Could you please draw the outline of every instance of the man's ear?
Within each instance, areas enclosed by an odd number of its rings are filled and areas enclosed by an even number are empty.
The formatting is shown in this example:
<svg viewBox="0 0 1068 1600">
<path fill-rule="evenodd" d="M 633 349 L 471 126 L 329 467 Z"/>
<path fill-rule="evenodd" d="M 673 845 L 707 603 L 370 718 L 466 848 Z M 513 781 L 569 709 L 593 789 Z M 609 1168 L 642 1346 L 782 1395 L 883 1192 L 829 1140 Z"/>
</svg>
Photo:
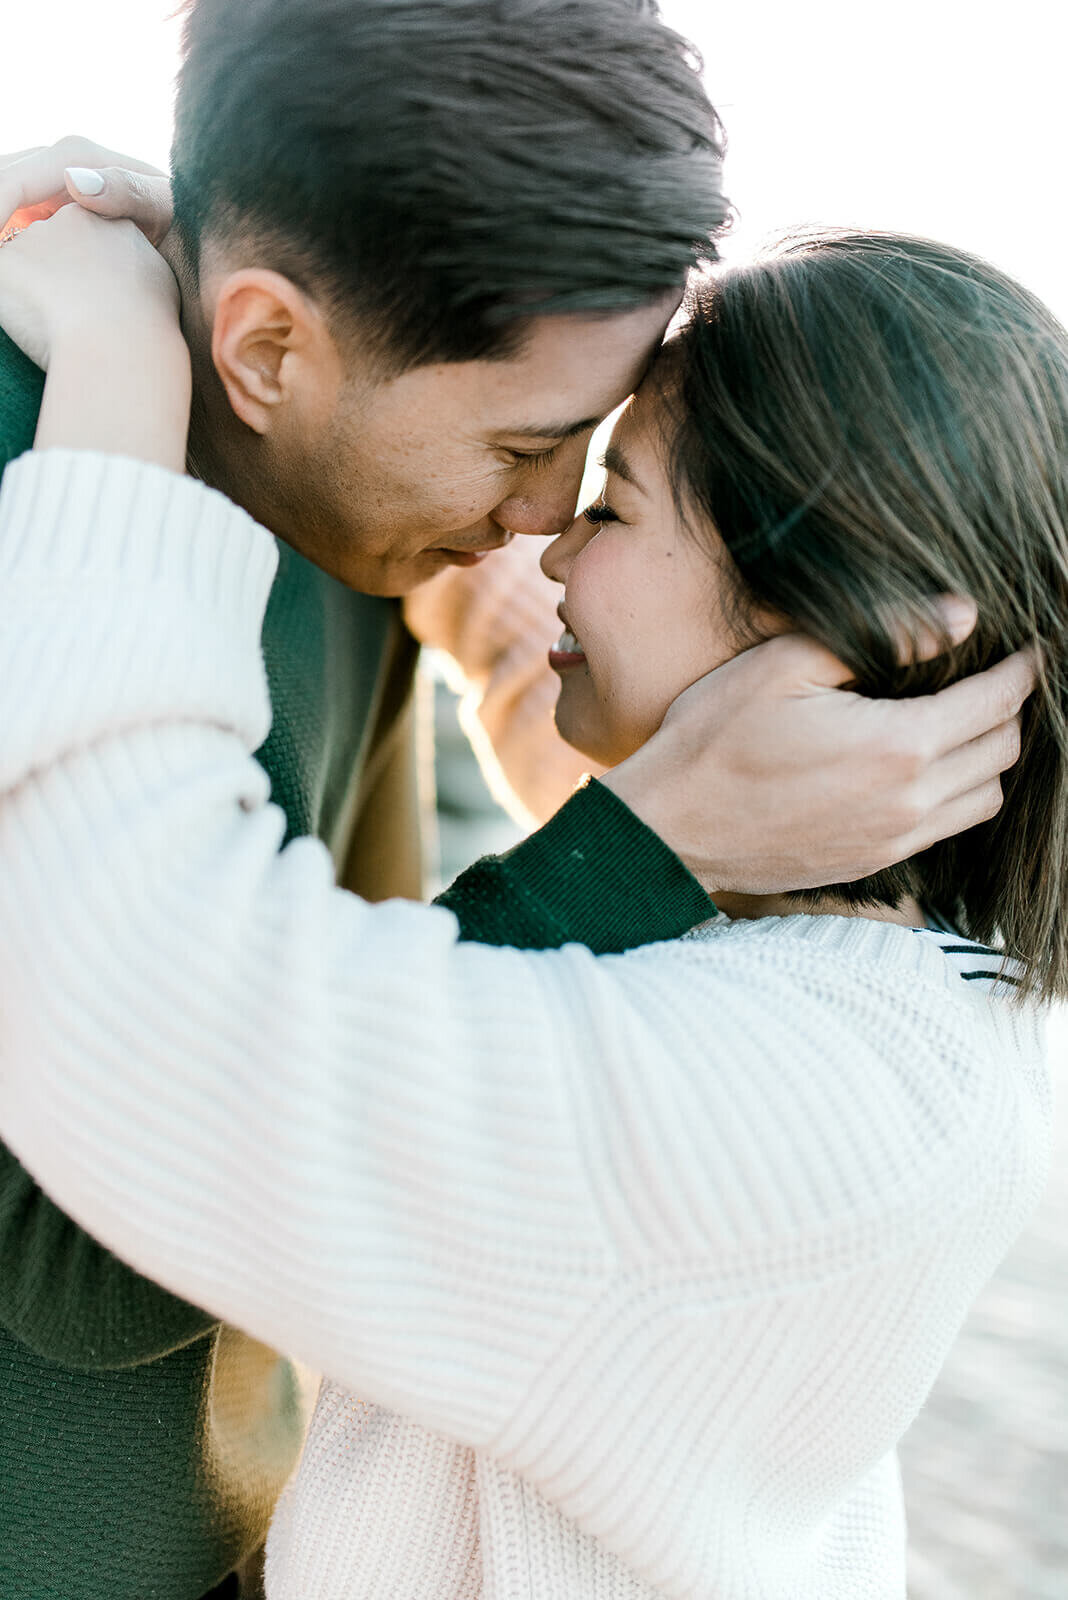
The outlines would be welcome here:
<svg viewBox="0 0 1068 1600">
<path fill-rule="evenodd" d="M 212 336 L 212 359 L 235 415 L 250 428 L 263 436 L 291 420 L 293 406 L 331 413 L 342 374 L 337 350 L 324 319 L 314 302 L 288 278 L 273 271 L 258 268 L 233 271 L 222 280 L 215 296 Z"/>
</svg>

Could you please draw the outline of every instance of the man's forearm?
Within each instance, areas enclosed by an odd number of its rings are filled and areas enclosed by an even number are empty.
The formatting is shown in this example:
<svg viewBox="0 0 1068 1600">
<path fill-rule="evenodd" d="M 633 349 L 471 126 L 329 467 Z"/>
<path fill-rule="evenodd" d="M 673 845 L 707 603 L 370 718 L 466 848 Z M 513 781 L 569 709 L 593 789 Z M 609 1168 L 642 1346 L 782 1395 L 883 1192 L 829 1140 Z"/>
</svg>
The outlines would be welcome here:
<svg viewBox="0 0 1068 1600">
<path fill-rule="evenodd" d="M 217 1326 L 215 1319 L 134 1272 L 63 1213 L 44 1193 L 7 1148 L 0 1143 L 0 1325 L 38 1356 L 83 1371 L 104 1371 L 131 1367 L 163 1357 Z"/>
</svg>

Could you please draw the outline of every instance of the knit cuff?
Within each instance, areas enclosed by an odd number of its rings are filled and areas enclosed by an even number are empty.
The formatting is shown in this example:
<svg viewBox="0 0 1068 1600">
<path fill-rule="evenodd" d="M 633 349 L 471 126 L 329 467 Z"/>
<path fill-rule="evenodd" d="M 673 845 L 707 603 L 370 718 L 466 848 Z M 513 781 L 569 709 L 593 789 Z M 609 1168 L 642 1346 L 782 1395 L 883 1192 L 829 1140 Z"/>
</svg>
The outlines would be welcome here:
<svg viewBox="0 0 1068 1600">
<path fill-rule="evenodd" d="M 51 579 L 121 572 L 122 582 L 144 584 L 162 580 L 175 592 L 234 611 L 254 613 L 257 632 L 278 558 L 270 535 L 222 494 L 194 480 L 157 465 L 91 451 L 50 449 L 25 453 L 7 466 L 0 489 L 0 580 L 6 582 L 26 572 Z"/>
<path fill-rule="evenodd" d="M 582 786 L 544 827 L 503 855 L 476 863 L 439 900 L 459 918 L 462 938 L 526 948 L 554 948 L 570 942 L 582 943 L 597 954 L 614 953 L 652 942 L 675 938 L 714 914 L 716 907 L 679 859 L 616 795 L 593 779 Z"/>
</svg>

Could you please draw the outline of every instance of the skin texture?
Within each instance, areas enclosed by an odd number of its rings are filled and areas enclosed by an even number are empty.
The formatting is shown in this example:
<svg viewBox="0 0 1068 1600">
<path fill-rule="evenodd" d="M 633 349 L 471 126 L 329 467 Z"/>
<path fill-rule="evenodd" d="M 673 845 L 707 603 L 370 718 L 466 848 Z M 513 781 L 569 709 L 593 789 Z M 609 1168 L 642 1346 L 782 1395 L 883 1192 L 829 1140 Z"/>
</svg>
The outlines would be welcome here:
<svg viewBox="0 0 1068 1600">
<path fill-rule="evenodd" d="M 152 245 L 159 245 L 170 228 L 173 215 L 169 177 L 153 166 L 109 149 L 78 135 L 68 135 L 50 146 L 39 146 L 0 154 L 0 227 L 21 228 L 36 220 L 46 219 L 72 201 L 100 217 L 133 220 Z M 103 186 L 91 194 L 85 193 L 68 174 L 68 170 L 96 172 Z"/>
<path fill-rule="evenodd" d="M 657 733 L 672 702 L 698 680 L 760 641 L 789 631 L 788 619 L 758 616 L 749 636 L 738 631 L 731 560 L 714 528 L 706 523 L 697 535 L 680 520 L 660 455 L 656 389 L 640 390 L 616 424 L 605 458 L 607 471 L 604 495 L 545 550 L 541 564 L 546 575 L 566 588 L 557 613 L 582 650 L 549 656 L 561 680 L 555 715 L 558 730 L 570 745 L 608 767 L 624 762 Z M 715 896 L 720 909 L 735 917 L 786 915 L 801 908 L 782 895 L 748 895 L 719 890 Z M 921 907 L 908 898 L 898 907 L 849 907 L 829 897 L 804 909 L 923 926 Z M 591 520 L 612 512 L 609 520 Z"/>
<path fill-rule="evenodd" d="M 6 331 L 49 376 L 36 430 L 37 449 L 76 443 L 78 448 L 124 453 L 181 472 L 190 410 L 190 361 L 177 326 L 177 287 L 171 274 L 157 253 L 129 220 L 106 224 L 70 205 L 39 221 L 3 245 L 0 276 Z M 78 294 L 69 293 L 69 258 L 82 264 Z M 112 324 L 123 326 L 125 338 L 116 341 Z M 84 405 L 87 391 L 94 397 L 91 408 Z M 45 236 L 54 249 L 39 248 Z M 144 360 L 145 350 L 152 351 L 151 365 Z"/>
<path fill-rule="evenodd" d="M 190 452 L 198 472 L 331 574 L 363 592 L 399 596 L 444 570 L 504 546 L 514 533 L 551 535 L 568 526 L 573 515 L 590 436 L 597 423 L 637 387 L 680 299 L 675 289 L 634 310 L 604 316 L 548 316 L 532 319 L 528 337 L 510 359 L 427 365 L 398 376 L 385 376 L 351 331 L 341 328 L 311 297 L 278 273 L 215 260 L 203 276 L 200 298 L 185 297 L 185 331 L 192 352 L 195 396 Z"/>
<path fill-rule="evenodd" d="M 790 633 L 743 652 L 678 697 L 657 733 L 603 780 L 680 858 L 718 900 L 728 891 L 764 894 L 862 877 L 994 815 L 1001 803 L 1000 773 L 1019 755 L 1019 708 L 1036 683 L 1033 660 L 1022 652 L 973 677 L 917 701 L 874 701 L 847 692 L 848 670 L 815 642 Z M 323 433 L 345 416 L 336 394 L 327 393 L 321 414 L 305 387 L 318 357 L 337 363 L 338 348 L 314 305 L 273 292 L 249 297 L 248 263 L 232 261 L 222 276 L 244 274 L 228 326 L 234 360 L 225 375 L 246 416 L 228 412 L 228 388 L 213 366 L 211 326 L 199 301 L 186 301 L 186 332 L 197 358 L 194 466 L 335 572 L 360 565 L 351 544 L 364 520 L 379 540 L 390 516 L 400 524 L 396 506 L 356 513 L 349 502 L 341 529 L 327 523 L 345 472 L 374 492 L 373 452 L 348 436 L 340 454 Z M 464 535 L 468 552 L 478 545 L 475 534 L 521 526 L 522 516 L 545 514 L 542 532 L 557 531 L 569 522 L 580 480 L 565 448 L 549 469 L 512 460 L 510 475 L 497 452 L 516 441 L 455 441 L 496 485 L 443 528 L 426 529 L 417 554 L 398 552 L 394 588 L 428 566 L 448 579 L 475 577 L 441 555 Z M 0 209 L 57 198 L 66 165 L 106 167 L 107 186 L 92 206 L 102 216 L 129 213 L 156 232 L 160 198 L 145 199 L 143 176 L 122 174 L 114 154 L 69 143 L 0 168 Z M 0 251 L 5 324 L 44 316 L 42 273 L 21 270 L 21 245 Z M 61 299 L 68 310 L 81 304 L 95 328 L 104 325 L 91 280 L 99 259 L 91 231 L 69 255 Z M 296 488 L 278 481 L 279 465 L 298 437 L 310 437 L 318 453 Z M 515 685 L 528 681 L 543 693 L 525 658 L 494 698 L 496 725 L 514 725 Z M 49 274 L 62 271 L 62 257 L 50 257 L 55 217 L 29 229 L 27 264 L 39 255 Z M 109 448 L 90 416 L 68 417 L 63 442 L 76 447 Z M 68 389 L 100 400 L 101 362 L 82 357 L 86 381 L 78 383 L 78 352 L 72 352 Z M 160 389 L 134 373 L 130 397 L 114 396 L 110 411 L 143 411 Z M 965 638 L 974 624 L 974 607 L 956 600 L 944 619 L 952 638 Z M 601 398 L 600 411 L 625 397 L 637 375 Z M 416 442 L 410 431 L 390 448 L 411 453 Z M 592 319 L 603 339 L 614 332 L 613 319 Z M 116 328 L 126 325 L 135 309 L 127 295 Z M 542 784 L 529 809 L 536 814 L 548 800 Z M 153 344 L 134 341 L 153 369 Z M 151 422 L 177 435 L 173 416 Z M 88 228 L 104 225 L 77 206 Z M 415 507 L 417 486 L 402 473 Z M 524 449 L 554 442 L 523 438 Z M 398 405 L 395 420 L 403 431 L 409 426 Z M 446 616 L 448 636 L 463 636 Z M 362 405 L 377 386 L 370 376 Z"/>
<path fill-rule="evenodd" d="M 558 613 L 585 652 L 572 665 L 559 661 L 560 685 L 555 718 L 561 734 L 571 744 L 608 767 L 623 761 L 658 730 L 669 704 L 684 689 L 738 653 L 742 645 L 728 619 L 726 574 L 718 559 L 714 532 L 699 544 L 680 523 L 655 445 L 653 395 L 637 395 L 616 425 L 606 457 L 608 468 L 604 495 L 543 553 L 543 572 L 567 588 Z M 619 520 L 590 520 L 610 512 Z"/>
</svg>

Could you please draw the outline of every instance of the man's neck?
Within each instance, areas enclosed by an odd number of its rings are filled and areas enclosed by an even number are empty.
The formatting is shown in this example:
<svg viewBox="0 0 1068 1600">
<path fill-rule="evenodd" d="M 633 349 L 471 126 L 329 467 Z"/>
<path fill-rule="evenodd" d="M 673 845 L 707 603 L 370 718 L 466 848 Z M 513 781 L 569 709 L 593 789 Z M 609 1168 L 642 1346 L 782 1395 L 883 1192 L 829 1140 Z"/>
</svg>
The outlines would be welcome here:
<svg viewBox="0 0 1068 1600">
<path fill-rule="evenodd" d="M 209 402 L 208 395 L 219 384 L 210 352 L 211 339 L 210 330 L 204 320 L 194 274 L 175 229 L 171 229 L 158 248 L 174 274 L 180 288 L 182 332 L 189 350 L 192 366 L 193 394 L 186 464 L 189 475 L 219 490 L 240 504 L 240 496 L 218 448 L 220 432 L 216 410 Z"/>
</svg>

